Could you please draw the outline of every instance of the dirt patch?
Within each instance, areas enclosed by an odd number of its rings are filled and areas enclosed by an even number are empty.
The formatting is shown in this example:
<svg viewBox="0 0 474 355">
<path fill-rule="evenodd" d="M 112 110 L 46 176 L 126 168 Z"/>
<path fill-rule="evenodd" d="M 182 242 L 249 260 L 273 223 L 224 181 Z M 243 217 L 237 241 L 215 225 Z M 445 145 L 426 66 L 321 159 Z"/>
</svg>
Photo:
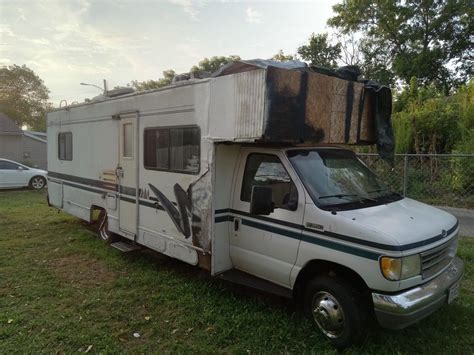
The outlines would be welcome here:
<svg viewBox="0 0 474 355">
<path fill-rule="evenodd" d="M 104 263 L 98 260 L 79 255 L 72 255 L 70 256 L 50 261 L 50 266 L 55 274 L 63 281 L 69 284 L 73 287 L 81 288 L 102 286 L 110 284 L 114 281 L 117 275 L 114 272 L 110 271 Z"/>
</svg>

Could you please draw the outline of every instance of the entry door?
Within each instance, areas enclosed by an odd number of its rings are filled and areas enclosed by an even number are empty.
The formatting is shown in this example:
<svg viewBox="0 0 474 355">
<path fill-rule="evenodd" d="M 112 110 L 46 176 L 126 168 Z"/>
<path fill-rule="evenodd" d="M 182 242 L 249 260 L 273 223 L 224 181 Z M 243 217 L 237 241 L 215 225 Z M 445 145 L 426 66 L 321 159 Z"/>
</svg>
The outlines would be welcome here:
<svg viewBox="0 0 474 355">
<path fill-rule="evenodd" d="M 117 169 L 117 173 L 119 184 L 119 191 L 120 195 L 119 204 L 119 226 L 120 230 L 135 236 L 137 229 L 138 195 L 137 183 L 138 179 L 138 171 L 137 166 L 138 162 L 137 125 L 137 113 L 120 115 L 119 126 L 119 165 Z"/>
<path fill-rule="evenodd" d="M 301 227 L 304 211 L 304 194 L 302 188 L 289 167 L 284 165 L 280 156 L 273 152 L 249 152 L 244 153 L 240 161 L 239 172 L 233 196 L 233 210 L 234 220 L 231 226 L 230 254 L 234 267 L 238 269 L 288 287 L 290 283 L 290 274 L 296 260 L 301 237 Z M 269 216 L 250 215 L 250 203 L 252 187 L 257 185 L 271 187 L 275 209 Z"/>
</svg>

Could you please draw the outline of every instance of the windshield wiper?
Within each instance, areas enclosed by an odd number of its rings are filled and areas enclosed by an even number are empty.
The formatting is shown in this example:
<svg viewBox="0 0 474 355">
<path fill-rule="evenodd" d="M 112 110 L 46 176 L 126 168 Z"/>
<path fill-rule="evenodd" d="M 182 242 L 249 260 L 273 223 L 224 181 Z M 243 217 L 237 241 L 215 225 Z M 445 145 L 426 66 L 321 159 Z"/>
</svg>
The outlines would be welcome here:
<svg viewBox="0 0 474 355">
<path fill-rule="evenodd" d="M 374 202 L 378 202 L 376 199 L 368 197 L 360 196 L 358 196 L 361 200 Z"/>
<path fill-rule="evenodd" d="M 373 198 L 361 196 L 357 194 L 335 194 L 333 195 L 325 195 L 318 198 L 318 199 L 322 199 L 334 197 L 338 198 L 357 197 L 358 199 L 359 200 L 349 199 L 349 200 L 353 202 L 360 201 L 366 201 L 377 202 L 377 200 L 373 199 Z"/>
<path fill-rule="evenodd" d="M 374 190 L 370 191 L 367 191 L 367 193 L 371 193 L 384 192 L 391 192 L 390 190 L 383 188 Z"/>
<path fill-rule="evenodd" d="M 397 196 L 401 196 L 401 194 L 392 191 L 384 188 L 381 188 L 383 189 L 379 189 L 366 192 L 369 193 L 375 193 L 384 192 L 388 192 L 389 194 L 379 196 L 381 197 L 379 198 L 386 197 L 393 195 Z"/>
<path fill-rule="evenodd" d="M 355 197 L 361 197 L 356 194 L 336 194 L 332 195 L 327 195 L 321 196 L 317 199 L 333 198 L 332 197 L 340 198 Z"/>
</svg>

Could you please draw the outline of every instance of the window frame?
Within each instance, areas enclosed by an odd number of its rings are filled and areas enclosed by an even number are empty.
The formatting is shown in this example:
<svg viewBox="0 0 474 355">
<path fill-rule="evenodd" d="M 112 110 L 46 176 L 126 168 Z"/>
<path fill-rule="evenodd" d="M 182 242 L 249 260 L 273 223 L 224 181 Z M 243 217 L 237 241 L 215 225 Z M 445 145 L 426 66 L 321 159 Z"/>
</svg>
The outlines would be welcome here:
<svg viewBox="0 0 474 355">
<path fill-rule="evenodd" d="M 122 126 L 122 147 L 121 158 L 127 160 L 134 160 L 135 156 L 135 142 L 134 131 L 135 125 L 134 127 L 134 122 L 129 122 L 127 123 L 123 123 Z M 126 132 L 125 126 L 130 126 L 132 131 L 131 134 L 132 141 L 129 147 L 131 150 L 131 155 L 125 155 L 125 149 L 127 145 L 126 144 L 126 139 L 125 130 Z"/>
<path fill-rule="evenodd" d="M 160 171 L 173 173 L 177 173 L 191 175 L 199 175 L 201 170 L 201 131 L 199 125 L 177 125 L 175 126 L 162 126 L 148 127 L 144 128 L 143 135 L 143 165 L 145 170 Z M 145 137 L 147 131 L 154 130 L 168 130 L 168 164 L 170 164 L 171 158 L 170 147 L 171 149 L 171 129 L 185 129 L 187 128 L 193 128 L 197 129 L 199 138 L 198 150 L 199 164 L 198 168 L 196 172 L 186 171 L 187 170 L 172 169 L 158 168 L 147 166 L 145 165 L 146 143 Z"/>
<path fill-rule="evenodd" d="M 57 138 L 58 136 L 58 160 L 65 161 L 72 161 L 73 159 L 73 133 L 70 131 L 66 131 L 68 132 L 59 132 Z M 71 137 L 71 159 L 63 159 L 61 158 L 60 149 L 60 136 L 63 135 L 67 135 L 68 133 Z"/>
<path fill-rule="evenodd" d="M 252 155 L 260 155 L 273 156 L 277 158 L 280 162 L 283 168 L 287 174 L 290 180 L 290 184 L 294 184 L 293 185 L 296 190 L 297 194 L 297 206 L 299 203 L 299 194 L 298 190 L 297 185 L 294 180 L 291 176 L 288 170 L 285 166 L 281 157 L 277 154 L 265 152 L 266 153 L 258 152 L 251 152 L 246 155 L 245 160 L 245 166 L 242 175 L 240 187 L 240 194 L 239 198 L 240 202 L 249 203 L 250 205 L 250 201 L 247 201 L 242 199 L 245 174 L 246 173 L 249 160 Z M 281 207 L 277 207 L 275 208 L 282 209 L 293 212 L 297 210 L 297 208 L 293 210 L 293 209 Z M 250 195 L 250 199 L 251 201 L 251 197 Z"/>
</svg>

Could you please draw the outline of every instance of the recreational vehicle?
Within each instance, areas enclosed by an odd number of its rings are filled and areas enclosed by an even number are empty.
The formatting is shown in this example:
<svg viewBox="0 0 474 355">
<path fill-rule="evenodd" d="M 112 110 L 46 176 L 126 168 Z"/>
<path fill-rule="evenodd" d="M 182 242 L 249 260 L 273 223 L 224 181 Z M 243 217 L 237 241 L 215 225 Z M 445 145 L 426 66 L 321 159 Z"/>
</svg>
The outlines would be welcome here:
<svg viewBox="0 0 474 355">
<path fill-rule="evenodd" d="M 390 191 L 348 147 L 352 144 L 377 144 L 382 155 L 389 160 L 394 143 L 390 123 L 391 97 L 389 89 L 352 77 L 347 73 L 308 68 L 297 63 L 283 64 L 262 61 L 234 62 L 208 78 L 184 78 L 165 88 L 135 93 L 107 94 L 86 103 L 67 106 L 48 114 L 48 204 L 91 223 L 98 216 L 98 234 L 104 241 L 125 252 L 145 247 L 207 270 L 210 275 L 295 298 L 322 333 L 337 347 L 343 347 L 362 338 L 366 329 L 365 323 L 374 317 L 382 327 L 400 329 L 420 320 L 457 297 L 464 264 L 456 257 L 458 226 L 456 218 L 445 212 Z"/>
</svg>

